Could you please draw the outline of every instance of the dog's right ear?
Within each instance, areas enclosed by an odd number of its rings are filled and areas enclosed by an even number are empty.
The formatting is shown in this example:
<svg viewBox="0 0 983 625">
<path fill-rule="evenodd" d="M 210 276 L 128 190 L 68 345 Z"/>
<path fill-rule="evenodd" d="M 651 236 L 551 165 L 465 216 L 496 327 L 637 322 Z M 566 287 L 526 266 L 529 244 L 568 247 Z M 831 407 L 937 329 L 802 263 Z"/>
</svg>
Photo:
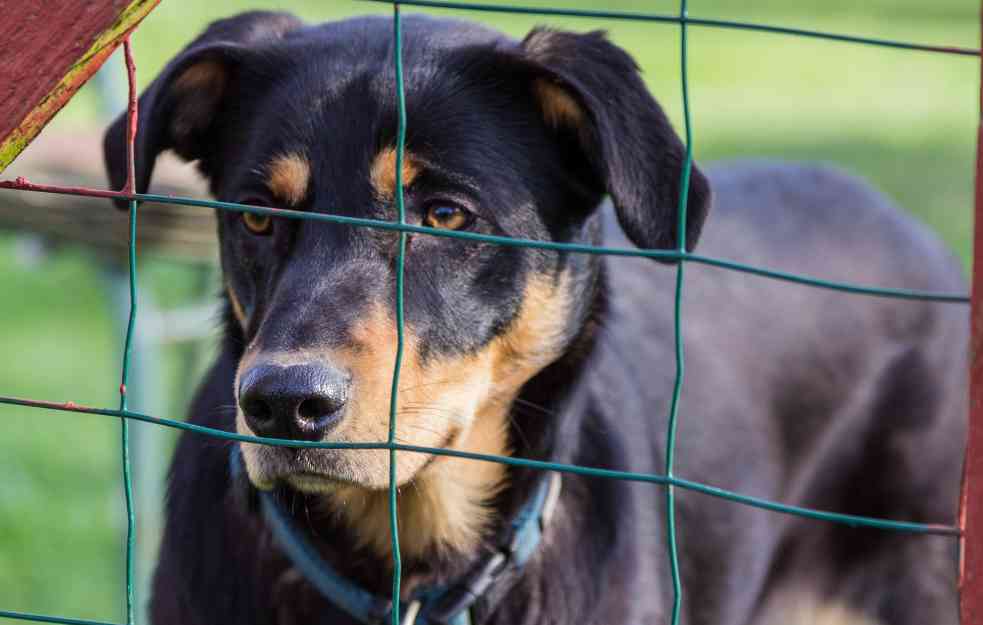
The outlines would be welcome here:
<svg viewBox="0 0 983 625">
<path fill-rule="evenodd" d="M 523 73 L 532 78 L 531 86 L 545 120 L 552 127 L 574 137 L 604 188 L 611 197 L 620 225 L 630 240 L 642 249 L 678 249 L 684 245 L 687 251 L 694 248 L 711 205 L 710 182 L 694 163 L 690 169 L 684 242 L 678 224 L 678 212 L 687 150 L 661 107 L 649 92 L 635 62 L 627 52 L 609 41 L 603 31 L 578 33 L 535 28 L 521 43 L 522 54 L 519 67 L 513 66 L 513 74 Z"/>
<path fill-rule="evenodd" d="M 170 62 L 139 98 L 137 137 L 135 147 L 135 192 L 146 193 L 157 156 L 166 149 L 172 149 L 184 160 L 199 160 L 202 171 L 208 176 L 213 166 L 208 159 L 214 148 L 215 123 L 242 67 L 265 44 L 272 43 L 303 24 L 298 18 L 286 13 L 254 11 L 214 22 L 205 31 Z M 127 176 L 126 147 L 127 116 L 124 112 L 108 128 L 104 137 L 104 157 L 109 181 L 113 189 L 120 189 L 125 185 Z M 118 208 L 126 208 L 126 200 L 114 200 Z"/>
</svg>

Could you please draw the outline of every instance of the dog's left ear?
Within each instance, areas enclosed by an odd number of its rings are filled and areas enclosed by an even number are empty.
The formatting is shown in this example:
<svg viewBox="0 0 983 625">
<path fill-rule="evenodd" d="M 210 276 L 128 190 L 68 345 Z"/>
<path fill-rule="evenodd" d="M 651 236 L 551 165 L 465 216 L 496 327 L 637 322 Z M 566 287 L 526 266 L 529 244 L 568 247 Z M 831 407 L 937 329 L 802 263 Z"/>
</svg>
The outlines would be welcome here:
<svg viewBox="0 0 983 625">
<path fill-rule="evenodd" d="M 146 193 L 158 155 L 169 148 L 186 161 L 198 161 L 200 169 L 210 180 L 215 167 L 210 158 L 215 148 L 217 122 L 224 108 L 229 108 L 235 83 L 250 81 L 255 90 L 276 75 L 275 58 L 271 53 L 278 41 L 304 24 L 288 13 L 252 11 L 214 22 L 171 61 L 139 97 L 137 138 L 135 144 L 135 192 Z M 111 124 L 104 136 L 104 157 L 108 177 L 114 190 L 122 188 L 127 178 L 126 140 L 128 121 L 125 112 Z M 120 208 L 126 208 L 126 201 L 117 199 L 113 202 Z M 247 68 L 252 70 L 248 78 L 241 76 Z"/>
<path fill-rule="evenodd" d="M 577 33 L 536 29 L 522 41 L 521 46 L 526 62 L 535 65 L 532 88 L 548 124 L 559 130 L 575 132 L 585 157 L 612 198 L 620 224 L 631 240 L 639 247 L 653 249 L 674 249 L 678 247 L 678 210 L 685 153 L 685 147 L 663 111 L 645 87 L 634 60 L 623 50 L 609 42 L 603 32 Z M 692 249 L 698 238 L 709 207 L 711 194 L 708 181 L 694 164 L 691 171 L 687 205 L 686 248 Z"/>
</svg>

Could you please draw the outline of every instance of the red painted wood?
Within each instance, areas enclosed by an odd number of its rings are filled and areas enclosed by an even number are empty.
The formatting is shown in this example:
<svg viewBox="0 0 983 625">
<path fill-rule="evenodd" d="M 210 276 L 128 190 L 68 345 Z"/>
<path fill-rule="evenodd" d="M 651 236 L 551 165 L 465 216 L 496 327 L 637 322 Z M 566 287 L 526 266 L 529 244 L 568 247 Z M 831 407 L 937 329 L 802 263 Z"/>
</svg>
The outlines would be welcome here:
<svg viewBox="0 0 983 625">
<path fill-rule="evenodd" d="M 0 0 L 0 36 L 2 55 L 0 59 L 0 172 L 6 167 L 102 64 L 130 31 L 158 4 L 161 0 Z"/>
<path fill-rule="evenodd" d="M 130 0 L 0 0 L 0 39 L 3 43 L 4 53 L 0 60 L 0 137 L 6 137 L 56 86 L 93 45 L 100 34 L 107 30 L 115 23 Z"/>
<path fill-rule="evenodd" d="M 970 378 L 970 405 L 969 426 L 960 509 L 960 526 L 963 531 L 961 542 L 960 597 L 961 625 L 983 625 L 983 123 L 978 132 L 974 242 L 973 275 L 971 313 Z M 983 111 L 983 84 L 981 84 L 981 111 Z"/>
</svg>

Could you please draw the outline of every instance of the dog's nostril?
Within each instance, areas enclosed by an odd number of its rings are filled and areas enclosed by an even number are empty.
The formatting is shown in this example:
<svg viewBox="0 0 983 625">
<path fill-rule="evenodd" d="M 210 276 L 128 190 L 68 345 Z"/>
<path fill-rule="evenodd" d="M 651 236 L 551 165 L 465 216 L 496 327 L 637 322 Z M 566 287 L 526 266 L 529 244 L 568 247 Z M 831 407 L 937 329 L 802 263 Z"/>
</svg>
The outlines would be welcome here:
<svg viewBox="0 0 983 625">
<path fill-rule="evenodd" d="M 325 397 L 312 397 L 304 400 L 298 407 L 298 416 L 302 419 L 309 421 L 315 421 L 333 415 L 340 407 L 340 403 L 329 398 Z"/>
<path fill-rule="evenodd" d="M 240 404 L 244 414 L 248 417 L 260 421 L 269 421 L 273 416 L 272 408 L 264 401 L 260 399 L 247 399 Z"/>
</svg>

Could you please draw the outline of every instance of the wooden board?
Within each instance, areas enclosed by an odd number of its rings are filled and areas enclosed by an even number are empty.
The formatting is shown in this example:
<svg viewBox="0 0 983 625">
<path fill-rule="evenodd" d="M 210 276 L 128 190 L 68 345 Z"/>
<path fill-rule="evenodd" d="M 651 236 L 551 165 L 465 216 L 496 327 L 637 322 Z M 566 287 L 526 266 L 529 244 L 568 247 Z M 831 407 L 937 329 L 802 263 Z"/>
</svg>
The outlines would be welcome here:
<svg viewBox="0 0 983 625">
<path fill-rule="evenodd" d="M 0 196 L 0 230 L 11 230 L 40 235 L 53 245 L 79 244 L 126 264 L 128 248 L 128 212 L 115 209 L 109 200 L 69 195 L 3 190 Z M 34 181 L 104 189 L 107 184 L 102 162 L 101 131 L 85 131 L 53 133 L 49 130 L 37 137 L 5 172 L 5 177 L 13 178 L 22 176 Z M 213 209 L 171 204 L 144 203 L 140 209 L 137 235 L 141 257 L 147 253 L 193 262 L 215 263 L 217 259 L 216 223 Z M 157 161 L 150 192 L 165 195 L 195 197 L 208 197 L 208 187 L 193 167 L 169 153 L 163 153 Z"/>
<path fill-rule="evenodd" d="M 0 39 L 4 56 L 0 57 L 0 173 L 4 170 L 102 64 L 137 24 L 158 4 L 160 0 L 0 0 Z"/>
</svg>

